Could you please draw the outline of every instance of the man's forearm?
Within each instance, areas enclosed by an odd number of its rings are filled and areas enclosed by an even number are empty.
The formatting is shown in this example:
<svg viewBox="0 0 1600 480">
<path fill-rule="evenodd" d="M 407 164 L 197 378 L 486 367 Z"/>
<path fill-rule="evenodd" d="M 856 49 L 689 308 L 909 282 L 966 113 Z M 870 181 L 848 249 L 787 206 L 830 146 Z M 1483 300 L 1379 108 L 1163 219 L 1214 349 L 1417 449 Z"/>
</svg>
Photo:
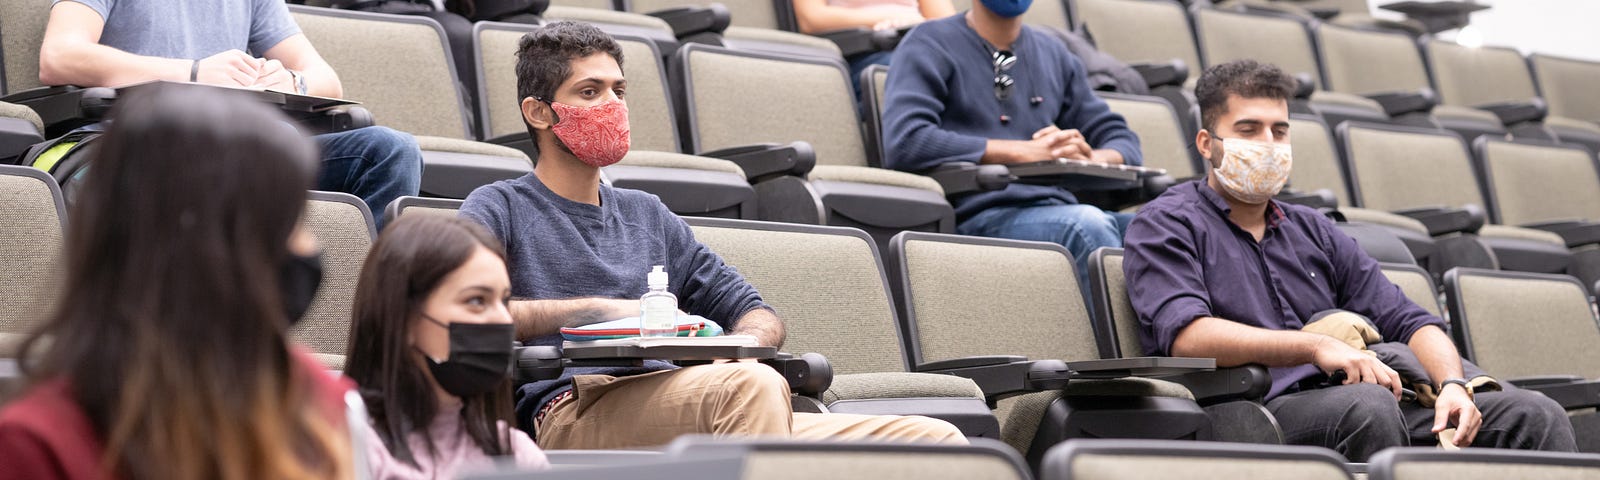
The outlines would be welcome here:
<svg viewBox="0 0 1600 480">
<path fill-rule="evenodd" d="M 1461 358 L 1449 336 L 1436 326 L 1427 325 L 1413 333 L 1408 345 L 1436 386 L 1444 380 L 1462 378 L 1463 370 Z"/>
<path fill-rule="evenodd" d="M 555 300 L 513 300 L 510 305 L 510 309 L 515 327 L 517 339 L 524 341 L 559 333 L 560 328 L 580 326 L 623 318 L 638 314 L 638 305 L 636 301 L 595 298 L 578 298 Z"/>
<path fill-rule="evenodd" d="M 1250 326 L 1219 318 L 1203 317 L 1196 320 L 1179 332 L 1173 343 L 1172 352 L 1173 356 L 1215 358 L 1219 367 L 1231 367 L 1254 363 L 1272 367 L 1285 367 L 1313 363 L 1318 344 L 1331 338 L 1326 336 L 1291 330 L 1271 330 Z"/>
<path fill-rule="evenodd" d="M 781 348 L 785 340 L 786 332 L 782 320 L 775 315 L 772 311 L 765 308 L 758 308 L 743 315 L 736 321 L 730 334 L 741 335 L 750 335 L 756 337 L 761 345 Z"/>
<path fill-rule="evenodd" d="M 192 60 L 174 59 L 136 55 L 103 45 L 77 42 L 64 45 L 55 45 L 41 53 L 40 81 L 47 85 L 71 85 L 87 87 L 116 87 L 149 81 L 162 80 L 185 82 L 189 80 Z"/>
<path fill-rule="evenodd" d="M 1112 165 L 1117 165 L 1124 164 L 1125 160 L 1120 151 L 1113 149 L 1097 149 L 1092 151 L 1091 157 L 1094 162 Z"/>
<path fill-rule="evenodd" d="M 1035 158 L 1028 153 L 1030 149 L 1027 141 L 1011 140 L 988 139 L 980 163 L 987 164 L 1007 164 L 1022 163 L 1047 160 L 1045 157 Z"/>
</svg>

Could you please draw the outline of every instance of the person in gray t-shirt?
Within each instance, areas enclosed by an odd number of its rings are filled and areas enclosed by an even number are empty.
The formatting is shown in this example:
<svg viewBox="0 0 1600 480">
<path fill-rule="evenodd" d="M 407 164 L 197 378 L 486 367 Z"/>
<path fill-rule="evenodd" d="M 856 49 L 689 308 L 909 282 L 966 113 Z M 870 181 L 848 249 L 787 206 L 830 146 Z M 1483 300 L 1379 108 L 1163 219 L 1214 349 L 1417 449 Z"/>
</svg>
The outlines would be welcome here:
<svg viewBox="0 0 1600 480">
<path fill-rule="evenodd" d="M 719 323 L 728 333 L 754 336 L 761 345 L 782 347 L 785 325 L 738 272 L 696 239 L 688 225 L 648 193 L 600 184 L 600 168 L 618 162 L 630 147 L 621 49 L 613 39 L 591 25 L 559 21 L 523 37 L 518 53 L 518 96 L 523 117 L 538 147 L 539 159 L 532 174 L 478 188 L 467 198 L 459 214 L 483 224 L 504 243 L 514 299 L 509 305 L 519 340 L 535 344 L 560 345 L 559 329 L 640 315 L 639 297 L 646 292 L 646 275 L 653 265 L 664 265 L 669 273 L 668 290 L 678 296 L 681 310 Z M 943 421 L 923 417 L 793 413 L 784 379 L 773 369 L 755 363 L 725 363 L 678 368 L 651 360 L 635 367 L 568 367 L 560 379 L 523 384 L 516 393 L 518 423 L 546 449 L 604 449 L 662 445 L 683 434 L 764 435 L 841 439 L 876 438 L 966 443 L 959 430 Z"/>
<path fill-rule="evenodd" d="M 340 80 L 330 65 L 322 58 L 294 22 L 282 0 L 187 0 L 171 2 L 113 0 L 54 0 L 40 55 L 40 79 L 43 84 L 114 87 L 159 80 L 200 83 L 233 87 L 258 88 L 335 98 L 343 96 Z M 317 136 L 325 160 L 315 188 L 350 193 L 362 198 L 373 212 L 379 212 L 396 197 L 419 193 L 422 154 L 410 135 L 377 126 Z"/>
</svg>

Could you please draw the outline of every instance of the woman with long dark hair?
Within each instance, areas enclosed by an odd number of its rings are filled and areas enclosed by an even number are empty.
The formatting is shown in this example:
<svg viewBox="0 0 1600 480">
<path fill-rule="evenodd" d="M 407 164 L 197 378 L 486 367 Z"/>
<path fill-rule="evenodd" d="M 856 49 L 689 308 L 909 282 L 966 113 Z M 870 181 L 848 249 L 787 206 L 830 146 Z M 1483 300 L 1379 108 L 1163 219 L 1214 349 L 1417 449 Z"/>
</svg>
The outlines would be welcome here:
<svg viewBox="0 0 1600 480">
<path fill-rule="evenodd" d="M 0 413 L 0 478 L 255 479 L 348 477 L 351 459 L 342 401 L 344 386 L 289 340 L 288 328 L 304 310 L 321 277 L 313 239 L 297 228 L 317 164 L 313 144 L 273 108 L 240 96 L 189 87 L 154 86 L 125 95 L 113 111 L 114 123 L 99 141 L 89 175 L 72 210 L 65 251 L 66 281 L 55 315 L 24 343 L 19 359 L 31 386 Z"/>
<path fill-rule="evenodd" d="M 514 331 L 507 305 L 511 290 L 502 247 L 493 235 L 471 221 L 449 216 L 413 215 L 392 222 L 372 247 L 358 281 L 346 373 L 359 384 L 373 424 L 368 434 L 368 459 L 375 478 L 448 478 L 465 469 L 488 466 L 494 457 L 512 457 L 521 468 L 546 466 L 545 456 L 524 432 L 510 427 L 511 409 L 510 372 Z"/>
</svg>

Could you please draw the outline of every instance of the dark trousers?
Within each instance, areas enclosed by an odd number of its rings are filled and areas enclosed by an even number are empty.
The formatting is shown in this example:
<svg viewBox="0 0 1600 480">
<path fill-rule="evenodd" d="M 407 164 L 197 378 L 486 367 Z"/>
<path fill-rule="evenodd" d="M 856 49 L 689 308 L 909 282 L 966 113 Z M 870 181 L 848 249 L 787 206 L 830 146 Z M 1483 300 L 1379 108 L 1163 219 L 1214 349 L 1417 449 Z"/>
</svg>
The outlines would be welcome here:
<svg viewBox="0 0 1600 480">
<path fill-rule="evenodd" d="M 1279 423 L 1288 444 L 1320 446 L 1336 450 L 1352 462 L 1364 463 L 1374 454 L 1386 448 L 1400 446 L 1432 446 L 1438 444 L 1437 436 L 1431 432 L 1435 417 L 1435 409 L 1423 407 L 1413 402 L 1397 403 L 1391 391 L 1375 384 L 1356 384 L 1297 392 L 1272 399 L 1266 405 Z M 1565 411 L 1553 400 L 1532 391 L 1509 388 L 1501 392 L 1484 392 L 1476 395 L 1475 402 L 1483 416 L 1482 425 L 1471 446 L 1569 452 L 1576 451 L 1573 431 Z"/>
</svg>

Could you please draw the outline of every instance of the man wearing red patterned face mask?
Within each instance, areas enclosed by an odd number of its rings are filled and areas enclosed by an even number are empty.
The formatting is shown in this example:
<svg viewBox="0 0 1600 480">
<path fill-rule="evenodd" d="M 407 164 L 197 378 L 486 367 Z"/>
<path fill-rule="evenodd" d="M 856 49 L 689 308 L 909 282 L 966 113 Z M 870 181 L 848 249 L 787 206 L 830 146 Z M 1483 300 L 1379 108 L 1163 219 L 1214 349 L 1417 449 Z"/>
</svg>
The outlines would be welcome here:
<svg viewBox="0 0 1600 480">
<path fill-rule="evenodd" d="M 509 304 L 518 339 L 532 345 L 560 345 L 559 329 L 637 316 L 651 266 L 665 266 L 669 276 L 668 290 L 678 296 L 680 310 L 715 321 L 728 333 L 754 336 L 765 345 L 782 346 L 785 326 L 750 284 L 693 236 L 688 226 L 651 194 L 600 184 L 600 168 L 618 162 L 628 151 L 629 133 L 620 47 L 606 34 L 587 24 L 557 22 L 524 36 L 519 47 L 517 68 L 520 108 L 540 154 L 534 172 L 521 178 L 497 182 L 474 191 L 460 208 L 461 215 L 483 224 L 504 243 L 514 299 Z M 748 362 L 679 367 L 653 360 L 639 366 L 567 368 L 562 378 L 522 385 L 516 392 L 517 422 L 545 449 L 602 449 L 662 445 L 683 434 L 750 435 L 851 439 L 878 438 L 966 443 L 953 425 L 930 418 L 792 413 L 786 381 L 771 367 Z"/>
</svg>

